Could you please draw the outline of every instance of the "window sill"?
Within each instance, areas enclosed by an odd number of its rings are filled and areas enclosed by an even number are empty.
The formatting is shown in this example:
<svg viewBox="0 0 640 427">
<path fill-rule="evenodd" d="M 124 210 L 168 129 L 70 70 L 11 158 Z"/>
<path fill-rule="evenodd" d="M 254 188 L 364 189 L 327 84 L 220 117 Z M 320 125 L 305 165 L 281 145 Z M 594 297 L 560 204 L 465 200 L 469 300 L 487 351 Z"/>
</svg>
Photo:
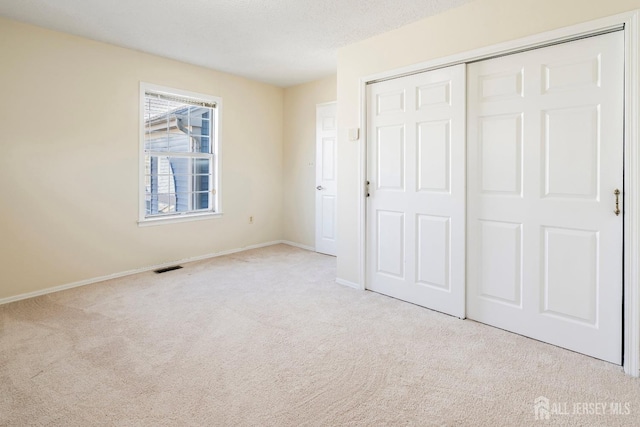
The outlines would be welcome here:
<svg viewBox="0 0 640 427">
<path fill-rule="evenodd" d="M 218 218 L 222 216 L 222 212 L 206 212 L 208 213 L 189 214 L 166 217 L 146 218 L 138 221 L 138 226 L 141 227 L 154 226 L 158 225 L 179 223 L 196 221 L 209 219 Z"/>
</svg>

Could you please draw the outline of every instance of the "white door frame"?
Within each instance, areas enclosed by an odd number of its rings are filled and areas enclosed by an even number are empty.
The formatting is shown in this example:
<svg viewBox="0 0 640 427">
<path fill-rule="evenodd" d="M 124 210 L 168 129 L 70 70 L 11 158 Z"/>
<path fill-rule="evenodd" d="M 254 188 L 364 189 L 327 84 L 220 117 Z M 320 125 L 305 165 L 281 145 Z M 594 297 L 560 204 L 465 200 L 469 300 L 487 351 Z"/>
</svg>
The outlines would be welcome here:
<svg viewBox="0 0 640 427">
<path fill-rule="evenodd" d="M 358 208 L 359 222 L 359 289 L 366 290 L 366 198 L 367 160 L 366 85 L 374 82 L 458 64 L 481 60 L 496 56 L 535 48 L 610 31 L 619 28 L 624 28 L 625 38 L 625 117 L 624 142 L 625 161 L 623 209 L 624 213 L 624 315 L 623 326 L 624 330 L 623 367 L 626 374 L 636 377 L 640 377 L 640 128 L 640 56 L 638 52 L 640 45 L 640 35 L 639 28 L 640 10 L 628 12 L 507 42 L 417 64 L 360 78 L 360 126 L 363 136 L 360 140 L 360 147 L 358 171 L 359 185 L 362 190 Z"/>
</svg>

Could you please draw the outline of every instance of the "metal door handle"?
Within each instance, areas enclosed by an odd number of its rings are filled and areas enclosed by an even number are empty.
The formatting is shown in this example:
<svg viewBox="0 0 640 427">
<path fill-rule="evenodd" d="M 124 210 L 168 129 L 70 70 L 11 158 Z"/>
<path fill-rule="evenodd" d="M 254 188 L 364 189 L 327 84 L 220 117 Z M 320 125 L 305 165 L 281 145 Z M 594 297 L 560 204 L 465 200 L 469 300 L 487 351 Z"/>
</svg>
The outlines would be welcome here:
<svg viewBox="0 0 640 427">
<path fill-rule="evenodd" d="M 325 190 L 323 189 L 325 188 L 320 185 L 319 185 L 315 188 L 320 191 L 321 190 Z"/>
<path fill-rule="evenodd" d="M 614 213 L 617 215 L 615 216 L 619 216 L 621 212 L 619 206 L 619 199 L 620 191 L 619 189 L 615 189 L 614 191 L 615 199 L 615 208 Z"/>
</svg>

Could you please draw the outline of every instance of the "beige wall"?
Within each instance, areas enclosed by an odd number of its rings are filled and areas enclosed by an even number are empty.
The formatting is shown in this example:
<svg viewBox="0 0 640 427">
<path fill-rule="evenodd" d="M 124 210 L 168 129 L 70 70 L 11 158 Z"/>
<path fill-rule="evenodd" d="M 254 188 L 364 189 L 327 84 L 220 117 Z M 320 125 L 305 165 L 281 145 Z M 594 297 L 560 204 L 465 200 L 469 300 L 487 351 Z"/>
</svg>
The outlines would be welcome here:
<svg viewBox="0 0 640 427">
<path fill-rule="evenodd" d="M 316 104 L 336 101 L 336 75 L 321 80 L 288 88 L 284 91 L 284 213 L 284 240 L 310 247 L 315 247 L 315 190 L 316 182 L 315 178 L 316 120 Z"/>
<path fill-rule="evenodd" d="M 463 6 L 370 39 L 340 49 L 338 53 L 338 168 L 340 172 L 338 192 L 338 279 L 360 284 L 359 269 L 359 223 L 358 202 L 361 196 L 358 184 L 358 174 L 360 146 L 364 141 L 356 143 L 347 141 L 347 128 L 360 127 L 360 79 L 366 76 L 503 42 L 639 8 L 640 0 L 609 0 L 605 1 L 565 0 L 476 0 Z"/>
<path fill-rule="evenodd" d="M 0 261 L 2 268 L 0 299 L 51 287 L 181 259 L 282 239 L 283 89 L 218 72 L 69 35 L 22 24 L 0 18 L 0 121 L 2 154 L 0 160 Z M 222 176 L 224 213 L 223 218 L 167 225 L 138 228 L 139 107 L 139 81 L 222 97 Z M 253 226 L 248 223 L 249 215 L 256 217 Z"/>
</svg>

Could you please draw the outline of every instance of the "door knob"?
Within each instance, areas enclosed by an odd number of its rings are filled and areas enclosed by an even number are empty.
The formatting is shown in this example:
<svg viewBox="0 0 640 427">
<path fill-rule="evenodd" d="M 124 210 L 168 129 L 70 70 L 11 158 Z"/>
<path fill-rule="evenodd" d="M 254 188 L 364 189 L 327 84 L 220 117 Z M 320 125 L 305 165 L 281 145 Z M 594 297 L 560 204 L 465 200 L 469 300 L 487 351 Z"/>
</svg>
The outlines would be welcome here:
<svg viewBox="0 0 640 427">
<path fill-rule="evenodd" d="M 325 190 L 323 189 L 325 188 L 320 185 L 319 185 L 315 188 L 320 191 L 321 190 Z"/>
</svg>

